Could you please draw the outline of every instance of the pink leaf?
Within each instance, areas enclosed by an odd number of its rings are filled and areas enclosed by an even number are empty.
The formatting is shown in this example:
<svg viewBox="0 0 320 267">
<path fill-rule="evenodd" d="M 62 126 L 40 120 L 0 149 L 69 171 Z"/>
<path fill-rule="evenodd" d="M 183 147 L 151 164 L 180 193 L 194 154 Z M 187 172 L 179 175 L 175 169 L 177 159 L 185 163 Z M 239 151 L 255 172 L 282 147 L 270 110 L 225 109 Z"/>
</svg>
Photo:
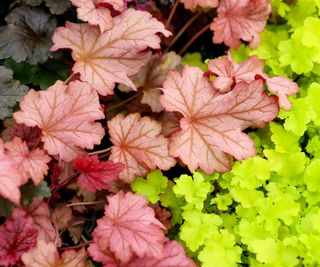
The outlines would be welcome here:
<svg viewBox="0 0 320 267">
<path fill-rule="evenodd" d="M 98 29 L 87 24 L 75 24 L 67 22 L 66 27 L 61 27 L 57 28 L 53 38 L 54 45 L 51 50 L 55 51 L 62 48 L 67 48 L 72 50 L 72 57 L 76 62 L 73 68 L 74 73 L 80 73 L 82 80 L 91 84 L 102 95 L 113 94 L 113 89 L 116 82 L 127 85 L 129 87 L 136 89 L 129 77 L 138 73 L 139 69 L 147 63 L 151 55 L 147 48 L 160 48 L 160 38 L 156 33 L 161 33 L 166 36 L 170 36 L 170 32 L 166 31 L 163 24 L 153 17 L 147 12 L 128 9 L 113 19 L 114 25 L 112 29 L 101 34 Z"/>
<path fill-rule="evenodd" d="M 26 96 L 20 103 L 21 111 L 14 113 L 14 117 L 18 123 L 23 123 L 29 126 L 37 126 L 42 129 L 42 140 L 44 143 L 44 147 L 50 155 L 58 155 L 65 161 L 70 162 L 81 152 L 81 148 L 87 148 L 92 149 L 95 144 L 99 144 L 104 135 L 104 131 L 100 123 L 93 122 L 96 120 L 105 118 L 101 110 L 97 93 L 92 88 L 89 84 L 77 81 L 71 82 L 68 86 L 64 85 L 62 81 L 58 81 L 46 91 L 38 91 L 30 90 Z"/>
<path fill-rule="evenodd" d="M 285 77 L 279 76 L 272 78 L 267 78 L 266 81 L 267 86 L 269 91 L 278 96 L 279 98 L 279 103 L 280 107 L 287 111 L 291 109 L 292 104 L 288 101 L 288 96 L 296 94 L 299 90 L 299 86 L 293 81 Z"/>
<path fill-rule="evenodd" d="M 103 32 L 112 28 L 113 24 L 112 19 L 111 12 L 107 7 L 109 6 L 118 11 L 123 11 L 125 6 L 123 0 L 71 0 L 72 4 L 77 7 L 78 18 L 82 20 L 87 22 L 92 25 L 97 25 L 100 27 L 100 31 Z"/>
<path fill-rule="evenodd" d="M 115 258 L 112 252 L 108 251 L 102 251 L 99 246 L 95 243 L 91 243 L 88 249 L 88 252 L 91 257 L 97 262 L 99 262 L 103 264 L 103 267 L 119 267 L 120 264 L 118 262 Z"/>
<path fill-rule="evenodd" d="M 25 183 L 26 181 L 25 177 L 22 176 L 18 170 L 18 167 L 14 159 L 5 154 L 3 141 L 0 138 L 0 195 L 18 205 L 20 201 L 21 196 L 19 186 Z"/>
<path fill-rule="evenodd" d="M 36 246 L 36 241 L 38 232 L 34 226 L 32 219 L 22 209 L 16 208 L 13 212 L 12 216 L 6 220 L 5 224 L 0 226 L 0 266 L 10 266 L 15 265 L 19 261 L 22 254 L 26 252 L 30 249 Z"/>
<path fill-rule="evenodd" d="M 12 141 L 5 144 L 5 146 L 8 152 L 6 153 L 14 159 L 19 167 L 19 171 L 23 174 L 24 177 L 27 181 L 31 176 L 31 178 L 36 186 L 42 181 L 44 177 L 48 172 L 48 163 L 50 162 L 51 158 L 46 154 L 44 150 L 38 148 L 33 150 L 29 152 L 26 142 L 23 142 L 19 137 L 15 137 Z"/>
<path fill-rule="evenodd" d="M 139 195 L 135 195 L 130 192 L 125 193 L 121 191 L 115 195 L 108 198 L 108 204 L 105 208 L 105 216 L 101 219 L 97 221 L 97 226 L 93 233 L 94 241 L 99 247 L 101 251 L 109 251 L 113 252 L 117 259 L 123 263 L 128 263 L 133 256 L 143 257 L 161 257 L 163 250 L 163 244 L 165 240 L 164 229 L 165 228 L 155 217 L 153 209 L 147 206 L 147 199 L 143 196 Z"/>
<path fill-rule="evenodd" d="M 213 72 L 217 76 L 213 83 L 213 84 L 220 92 L 224 93 L 230 91 L 233 85 L 238 82 L 243 81 L 250 82 L 255 80 L 255 75 L 260 75 L 264 77 L 265 75 L 263 71 L 264 66 L 264 62 L 255 56 L 250 57 L 244 62 L 239 64 L 234 62 L 231 57 L 231 55 L 229 52 L 228 56 L 225 56 L 215 59 L 209 61 L 208 66 L 209 70 Z"/>
<path fill-rule="evenodd" d="M 54 243 L 50 242 L 51 243 L 46 243 L 42 240 L 38 240 L 37 247 L 32 249 L 26 253 L 23 254 L 22 259 L 23 263 L 28 267 L 55 267 L 59 266 L 60 267 L 89 267 L 87 260 L 87 254 L 84 248 L 80 249 L 79 251 L 71 250 L 64 251 L 60 256 Z"/>
<path fill-rule="evenodd" d="M 186 67 L 181 74 L 175 71 L 170 72 L 166 81 L 165 81 L 163 90 L 164 94 L 160 100 L 167 111 L 176 111 L 181 113 L 183 117 L 180 121 L 180 131 L 172 135 L 170 142 L 170 154 L 181 159 L 188 166 L 191 171 L 195 171 L 199 167 L 207 173 L 211 173 L 215 171 L 224 172 L 230 169 L 230 156 L 234 156 L 236 159 L 241 160 L 255 155 L 255 150 L 254 143 L 249 136 L 243 133 L 242 130 L 250 126 L 263 127 L 265 123 L 272 120 L 278 113 L 278 107 L 276 103 L 276 97 L 269 97 L 264 93 L 262 81 L 254 81 L 249 84 L 242 82 L 236 85 L 233 91 L 222 95 L 218 94 L 199 68 L 191 67 Z"/>
<path fill-rule="evenodd" d="M 115 163 L 111 161 L 100 161 L 97 155 L 91 156 L 78 156 L 73 163 L 73 167 L 77 170 L 81 172 L 81 173 L 78 179 L 78 182 L 80 186 L 92 192 L 98 190 L 109 189 L 109 182 L 116 179 L 123 168 L 123 165 L 120 163 Z"/>
<path fill-rule="evenodd" d="M 270 0 L 221 0 L 218 9 L 217 8 L 218 15 L 214 20 L 210 29 L 214 31 L 213 43 L 221 43 L 223 42 L 232 49 L 236 49 L 241 45 L 241 40 L 250 42 L 250 48 L 255 48 L 260 42 L 259 34 L 264 28 L 269 15 L 271 11 Z"/>
<path fill-rule="evenodd" d="M 187 256 L 182 245 L 175 241 L 167 241 L 164 246 L 164 248 L 163 257 L 159 259 L 153 258 L 138 258 L 132 261 L 128 266 L 129 267 L 185 267 L 196 267 L 197 265 L 189 258 Z"/>
<path fill-rule="evenodd" d="M 124 164 L 124 170 L 120 173 L 119 178 L 128 183 L 132 182 L 136 176 L 145 176 L 148 172 L 157 168 L 157 167 L 163 170 L 167 170 L 175 165 L 175 160 L 169 155 L 168 146 L 168 140 L 161 135 L 161 125 L 148 117 L 141 118 L 139 113 L 135 113 L 124 117 L 121 113 L 108 122 L 109 132 L 111 141 L 114 145 L 111 150 L 111 154 L 109 159 L 115 162 L 120 162 Z"/>
<path fill-rule="evenodd" d="M 199 6 L 203 8 L 214 8 L 218 6 L 218 0 L 180 0 L 181 3 L 184 3 L 185 8 L 191 10 L 191 11 L 195 11 L 196 7 Z"/>
<path fill-rule="evenodd" d="M 59 244 L 61 243 L 60 239 L 57 235 L 57 233 L 54 228 L 51 221 L 50 212 L 48 206 L 45 202 L 40 200 L 34 199 L 31 205 L 28 205 L 24 207 L 25 211 L 29 214 L 28 215 L 32 217 L 34 224 L 35 227 L 38 231 L 38 240 L 44 240 L 47 244 L 51 241 L 56 242 Z"/>
</svg>

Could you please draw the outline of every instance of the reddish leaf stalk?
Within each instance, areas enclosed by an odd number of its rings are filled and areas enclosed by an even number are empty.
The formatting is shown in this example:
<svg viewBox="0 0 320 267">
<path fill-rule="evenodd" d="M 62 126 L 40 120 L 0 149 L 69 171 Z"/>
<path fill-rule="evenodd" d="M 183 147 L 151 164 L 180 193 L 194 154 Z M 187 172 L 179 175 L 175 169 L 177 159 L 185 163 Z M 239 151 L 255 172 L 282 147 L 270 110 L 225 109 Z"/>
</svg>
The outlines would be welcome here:
<svg viewBox="0 0 320 267">
<path fill-rule="evenodd" d="M 183 55 L 193 42 L 197 39 L 205 32 L 210 29 L 210 27 L 211 23 L 210 23 L 198 32 L 190 39 L 188 43 L 183 46 L 183 47 L 179 52 L 180 55 Z"/>
<path fill-rule="evenodd" d="M 201 13 L 197 13 L 192 17 L 191 17 L 189 21 L 185 24 L 175 36 L 174 38 L 168 46 L 165 51 L 166 52 L 171 48 L 182 35 L 190 26 L 193 22 L 201 16 Z"/>
<path fill-rule="evenodd" d="M 169 29 L 168 28 L 170 25 L 170 23 L 174 15 L 179 4 L 179 0 L 176 0 L 176 1 L 170 13 L 167 21 L 165 25 L 165 28 Z"/>
</svg>

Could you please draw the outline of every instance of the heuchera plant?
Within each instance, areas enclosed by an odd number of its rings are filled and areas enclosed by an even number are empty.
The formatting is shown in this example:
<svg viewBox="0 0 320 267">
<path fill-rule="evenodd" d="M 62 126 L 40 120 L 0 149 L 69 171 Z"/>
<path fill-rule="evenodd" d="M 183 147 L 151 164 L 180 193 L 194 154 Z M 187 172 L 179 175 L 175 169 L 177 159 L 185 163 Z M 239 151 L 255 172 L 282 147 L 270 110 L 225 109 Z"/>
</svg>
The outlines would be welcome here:
<svg viewBox="0 0 320 267">
<path fill-rule="evenodd" d="M 190 64 L 194 57 L 182 57 L 194 41 L 211 28 L 213 32 L 212 45 L 224 43 L 225 48 L 238 49 L 243 42 L 249 43 L 249 48 L 257 48 L 260 42 L 259 34 L 263 31 L 272 10 L 270 0 L 176 0 L 173 6 L 149 0 L 144 2 L 124 0 L 74 0 L 44 1 L 22 0 L 8 7 L 9 13 L 5 18 L 6 25 L 0 27 L 0 96 L 0 118 L 4 119 L 0 145 L 0 238 L 0 266 L 88 267 L 97 264 L 107 267 L 155 267 L 234 266 L 241 261 L 241 253 L 256 253 L 255 261 L 276 266 L 277 262 L 270 260 L 261 247 L 271 248 L 279 254 L 287 244 L 293 245 L 297 240 L 278 241 L 268 233 L 251 242 L 252 236 L 264 228 L 264 215 L 279 207 L 285 213 L 278 218 L 286 225 L 290 225 L 298 208 L 294 202 L 299 197 L 292 188 L 282 188 L 271 171 L 284 176 L 278 163 L 291 148 L 282 149 L 282 126 L 274 122 L 270 126 L 276 150 L 268 149 L 256 128 L 262 128 L 277 117 L 286 118 L 285 129 L 293 128 L 296 106 L 288 99 L 299 91 L 299 86 L 292 80 L 275 72 L 264 70 L 264 61 L 254 54 L 241 62 L 235 62 L 230 52 L 221 51 L 220 57 L 209 59 L 205 64 L 200 61 Z M 210 23 L 201 29 L 176 53 L 180 38 L 201 17 Z M 317 191 L 317 186 L 311 178 L 320 163 L 315 160 L 307 168 L 305 178 L 311 191 Z M 312 47 L 310 28 L 317 22 L 310 19 L 302 26 L 306 33 L 303 45 Z M 283 208 L 285 204 L 279 195 L 288 192 L 292 195 L 289 212 Z M 190 19 L 183 27 L 178 28 L 179 12 L 189 13 Z M 296 28 L 292 38 L 278 47 L 291 46 L 295 35 L 301 34 Z M 230 207 L 236 208 L 238 218 L 225 212 Z M 264 192 L 278 206 L 274 208 L 264 197 Z M 291 63 L 287 57 L 279 59 L 285 67 Z M 319 117 L 310 113 L 310 121 L 319 122 Z M 308 93 L 313 109 L 319 109 Z M 310 89 L 310 95 L 319 96 L 315 89 Z M 306 217 L 302 224 L 307 225 L 312 218 Z M 265 228 L 272 234 L 271 226 L 266 223 Z M 300 236 L 299 242 L 307 242 L 305 236 Z M 264 174 L 258 175 L 250 164 Z M 174 180 L 177 173 L 187 172 Z M 257 152 L 264 155 L 267 159 L 256 156 Z M 260 216 L 262 221 L 251 221 Z M 69 15 L 72 21 L 64 21 Z M 264 185 L 265 191 L 257 190 Z"/>
</svg>

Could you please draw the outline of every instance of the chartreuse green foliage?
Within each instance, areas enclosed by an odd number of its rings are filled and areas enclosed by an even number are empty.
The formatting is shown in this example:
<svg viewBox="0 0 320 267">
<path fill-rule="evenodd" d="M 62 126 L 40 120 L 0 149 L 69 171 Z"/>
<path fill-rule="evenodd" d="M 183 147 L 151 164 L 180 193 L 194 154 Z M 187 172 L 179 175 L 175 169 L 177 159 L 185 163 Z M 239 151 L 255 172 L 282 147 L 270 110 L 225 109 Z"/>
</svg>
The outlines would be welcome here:
<svg viewBox="0 0 320 267">
<path fill-rule="evenodd" d="M 145 195 L 150 202 L 154 204 L 155 203 L 160 200 L 159 199 L 159 195 L 164 192 L 167 186 L 168 181 L 167 177 L 163 176 L 161 170 L 155 170 L 147 175 L 147 178 L 145 179 L 141 177 L 137 177 L 133 183 L 131 183 L 131 187 L 133 191 L 139 194 Z"/>
<path fill-rule="evenodd" d="M 262 156 L 258 156 L 236 163 L 231 171 L 222 175 L 208 176 L 196 171 L 193 176 L 183 175 L 173 180 L 175 184 L 170 192 L 172 199 L 174 194 L 181 202 L 182 206 L 180 210 L 182 222 L 177 238 L 183 241 L 190 251 L 195 252 L 202 266 L 222 266 L 226 267 L 244 263 L 254 266 L 316 266 L 320 261 L 320 255 L 318 247 L 320 240 L 320 202 L 320 159 L 314 158 L 312 153 L 306 154 L 301 147 L 303 137 L 285 129 L 280 123 L 271 123 L 269 132 L 272 143 L 265 141 L 263 132 L 257 132 L 256 137 L 262 145 Z M 314 111 L 311 104 L 310 109 Z"/>
</svg>

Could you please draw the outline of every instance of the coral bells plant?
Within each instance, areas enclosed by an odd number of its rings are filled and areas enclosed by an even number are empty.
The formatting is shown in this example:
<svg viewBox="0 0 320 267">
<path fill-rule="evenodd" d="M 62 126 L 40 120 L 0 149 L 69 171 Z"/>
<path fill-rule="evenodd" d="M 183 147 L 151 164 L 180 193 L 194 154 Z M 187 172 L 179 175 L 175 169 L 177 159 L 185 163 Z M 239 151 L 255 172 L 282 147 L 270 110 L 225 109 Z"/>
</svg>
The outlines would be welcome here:
<svg viewBox="0 0 320 267">
<path fill-rule="evenodd" d="M 269 122 L 277 118 L 279 112 L 290 112 L 292 105 L 290 98 L 300 90 L 298 84 L 289 78 L 265 71 L 264 61 L 254 54 L 240 62 L 234 60 L 230 49 L 236 49 L 248 42 L 250 49 L 259 47 L 260 37 L 274 8 L 268 0 L 241 1 L 231 0 L 177 0 L 172 4 L 165 1 L 93 0 L 80 0 L 38 1 L 22 0 L 4 4 L 0 11 L 2 17 L 0 31 L 0 115 L 2 122 L 0 145 L 0 266 L 55 267 L 86 267 L 90 266 L 121 267 L 157 267 L 234 266 L 238 263 L 248 263 L 247 255 L 257 254 L 256 261 L 264 264 L 266 255 L 258 251 L 263 242 L 251 243 L 234 235 L 232 229 L 239 227 L 238 231 L 246 231 L 233 218 L 221 214 L 235 201 L 242 204 L 243 200 L 231 190 L 242 190 L 242 183 L 220 182 L 222 173 L 231 180 L 230 173 L 237 174 L 237 169 L 256 159 L 258 168 L 264 161 L 258 141 L 257 132 L 266 130 Z M 274 244 L 267 237 L 263 240 L 267 249 Z M 317 167 L 315 162 L 306 173 L 311 175 Z M 271 124 L 271 132 L 281 131 L 276 124 Z M 292 219 L 283 217 L 285 224 Z M 274 180 L 267 188 L 275 187 Z M 278 140 L 275 136 L 272 140 L 277 144 Z M 229 219 L 230 225 L 223 226 Z"/>
</svg>

